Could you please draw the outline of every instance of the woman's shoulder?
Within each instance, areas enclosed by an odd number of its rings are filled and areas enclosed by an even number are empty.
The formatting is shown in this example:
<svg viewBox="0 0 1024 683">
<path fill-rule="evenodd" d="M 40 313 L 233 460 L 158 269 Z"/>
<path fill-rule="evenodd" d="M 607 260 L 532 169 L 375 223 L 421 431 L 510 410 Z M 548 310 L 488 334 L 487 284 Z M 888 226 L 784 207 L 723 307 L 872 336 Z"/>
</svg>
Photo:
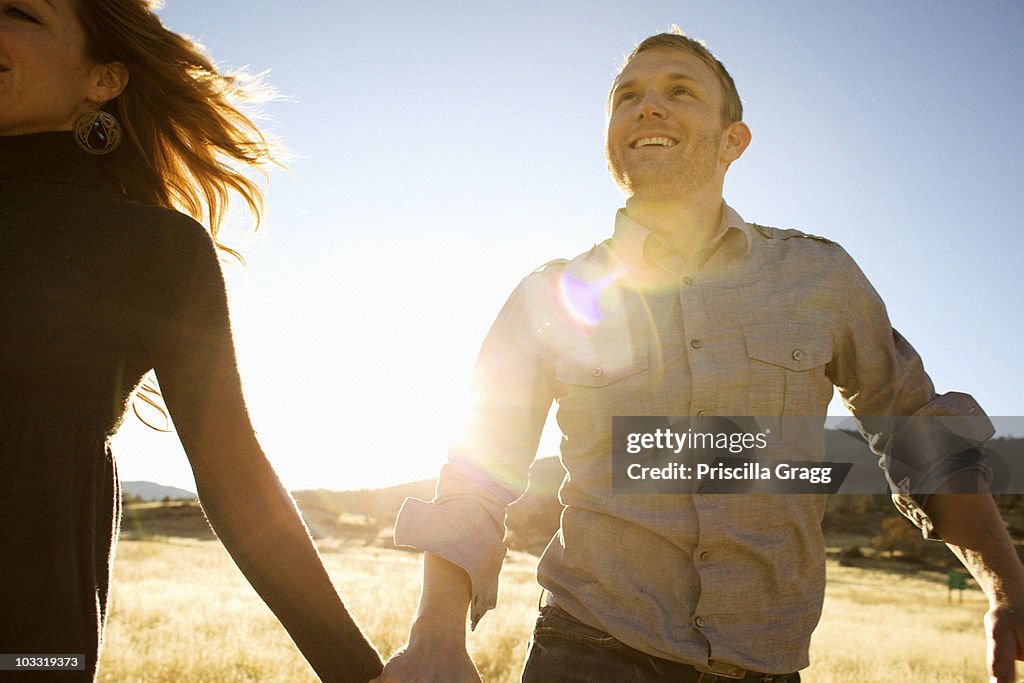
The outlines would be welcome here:
<svg viewBox="0 0 1024 683">
<path fill-rule="evenodd" d="M 151 257 L 158 256 L 171 257 L 188 253 L 192 253 L 196 250 L 205 251 L 215 249 L 212 237 L 207 229 L 194 218 L 178 210 L 160 206 L 125 200 L 116 208 L 121 217 L 113 223 L 118 233 L 118 238 L 140 249 Z"/>
<path fill-rule="evenodd" d="M 196 301 L 210 297 L 218 300 L 223 297 L 224 286 L 218 250 L 208 230 L 191 216 L 175 210 L 158 206 L 138 204 L 131 209 L 134 215 L 125 227 L 125 236 L 120 249 L 127 281 L 133 282 L 143 309 L 155 311 L 158 316 L 177 315 L 195 307 Z"/>
<path fill-rule="evenodd" d="M 178 210 L 161 206 L 143 203 L 130 200 L 125 200 L 122 204 L 122 211 L 131 215 L 130 225 L 139 231 L 145 236 L 156 237 L 166 235 L 174 237 L 195 239 L 204 236 L 209 240 L 209 234 L 205 227 L 192 217 Z"/>
</svg>

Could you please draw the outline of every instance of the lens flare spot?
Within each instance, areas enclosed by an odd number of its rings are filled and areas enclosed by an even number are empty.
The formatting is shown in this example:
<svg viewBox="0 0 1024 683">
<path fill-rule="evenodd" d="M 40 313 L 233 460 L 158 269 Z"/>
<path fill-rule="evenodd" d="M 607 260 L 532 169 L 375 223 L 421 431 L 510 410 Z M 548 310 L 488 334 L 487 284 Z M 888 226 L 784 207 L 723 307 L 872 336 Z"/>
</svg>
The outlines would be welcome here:
<svg viewBox="0 0 1024 683">
<path fill-rule="evenodd" d="M 594 282 L 588 282 L 580 279 L 569 273 L 563 273 L 557 279 L 557 294 L 562 309 L 567 315 L 570 321 L 588 331 L 593 329 L 601 322 L 602 316 L 600 305 L 601 298 L 607 288 L 615 279 L 616 274 L 612 273 Z"/>
</svg>

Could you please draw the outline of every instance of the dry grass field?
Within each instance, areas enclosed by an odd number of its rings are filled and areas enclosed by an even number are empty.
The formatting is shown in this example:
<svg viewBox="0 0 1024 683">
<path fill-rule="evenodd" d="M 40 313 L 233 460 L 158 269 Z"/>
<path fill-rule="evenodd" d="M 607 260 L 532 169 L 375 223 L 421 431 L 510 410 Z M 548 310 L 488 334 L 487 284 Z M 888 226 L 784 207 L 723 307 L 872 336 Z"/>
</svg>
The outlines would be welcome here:
<svg viewBox="0 0 1024 683">
<path fill-rule="evenodd" d="M 122 540 L 117 554 L 112 610 L 101 667 L 101 682 L 190 681 L 207 682 L 258 681 L 313 681 L 317 680 L 284 632 L 242 577 L 217 541 L 180 537 L 152 537 L 147 540 Z M 945 578 L 938 574 L 908 575 L 829 564 L 829 588 L 823 617 L 812 646 L 812 664 L 803 677 L 808 683 L 860 683 L 867 680 L 948 682 L 984 680 L 984 641 L 980 625 L 986 602 L 978 589 L 965 591 L 963 603 L 947 604 Z M 418 595 L 421 561 L 416 554 L 376 547 L 336 546 L 323 548 L 325 562 L 351 610 L 386 656 L 402 645 Z M 498 609 L 487 616 L 470 638 L 471 650 L 485 681 L 500 683 L 517 681 L 539 594 L 534 575 L 535 557 L 513 553 L 505 565 Z"/>
</svg>

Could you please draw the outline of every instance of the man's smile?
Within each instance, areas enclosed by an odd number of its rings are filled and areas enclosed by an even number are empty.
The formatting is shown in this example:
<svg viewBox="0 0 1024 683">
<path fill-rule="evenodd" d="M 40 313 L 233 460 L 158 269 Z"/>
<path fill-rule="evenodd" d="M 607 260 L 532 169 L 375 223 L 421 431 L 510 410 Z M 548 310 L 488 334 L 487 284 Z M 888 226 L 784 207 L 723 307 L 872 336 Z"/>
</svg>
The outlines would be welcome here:
<svg viewBox="0 0 1024 683">
<path fill-rule="evenodd" d="M 633 149 L 637 149 L 643 147 L 655 146 L 662 147 L 672 147 L 678 144 L 678 141 L 672 138 L 665 136 L 653 136 L 640 138 L 631 143 L 630 146 Z"/>
</svg>

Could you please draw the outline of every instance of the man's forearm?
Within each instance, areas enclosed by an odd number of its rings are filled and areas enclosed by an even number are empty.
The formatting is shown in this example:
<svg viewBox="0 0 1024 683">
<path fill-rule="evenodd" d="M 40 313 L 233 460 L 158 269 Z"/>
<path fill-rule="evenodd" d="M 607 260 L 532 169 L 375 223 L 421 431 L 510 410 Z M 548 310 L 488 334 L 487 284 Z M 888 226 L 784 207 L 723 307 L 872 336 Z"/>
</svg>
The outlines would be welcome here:
<svg viewBox="0 0 1024 683">
<path fill-rule="evenodd" d="M 471 584 L 468 574 L 459 566 L 431 553 L 424 553 L 424 576 L 420 604 L 410 632 L 410 642 L 420 638 L 452 640 L 464 643 L 466 632 L 466 620 L 471 597 Z"/>
<path fill-rule="evenodd" d="M 992 496 L 987 493 L 935 494 L 928 500 L 927 510 L 937 533 L 964 564 L 978 582 L 992 605 L 1024 604 L 1024 570 Z"/>
<path fill-rule="evenodd" d="M 1024 570 L 992 496 L 987 493 L 943 493 L 932 495 L 927 504 L 927 510 L 936 531 L 972 574 L 986 594 L 990 607 L 985 616 L 988 669 L 994 683 L 1012 683 L 1015 679 L 1015 660 L 1024 658 Z M 977 471 L 968 470 L 955 475 L 947 484 L 946 489 L 952 491 L 978 491 L 980 480 Z"/>
<path fill-rule="evenodd" d="M 461 567 L 430 553 L 424 553 L 424 580 L 419 609 L 414 619 L 407 645 L 389 660 L 381 677 L 377 680 L 381 683 L 480 683 L 481 679 L 466 649 L 466 622 L 471 593 L 471 582 L 469 576 Z"/>
</svg>

